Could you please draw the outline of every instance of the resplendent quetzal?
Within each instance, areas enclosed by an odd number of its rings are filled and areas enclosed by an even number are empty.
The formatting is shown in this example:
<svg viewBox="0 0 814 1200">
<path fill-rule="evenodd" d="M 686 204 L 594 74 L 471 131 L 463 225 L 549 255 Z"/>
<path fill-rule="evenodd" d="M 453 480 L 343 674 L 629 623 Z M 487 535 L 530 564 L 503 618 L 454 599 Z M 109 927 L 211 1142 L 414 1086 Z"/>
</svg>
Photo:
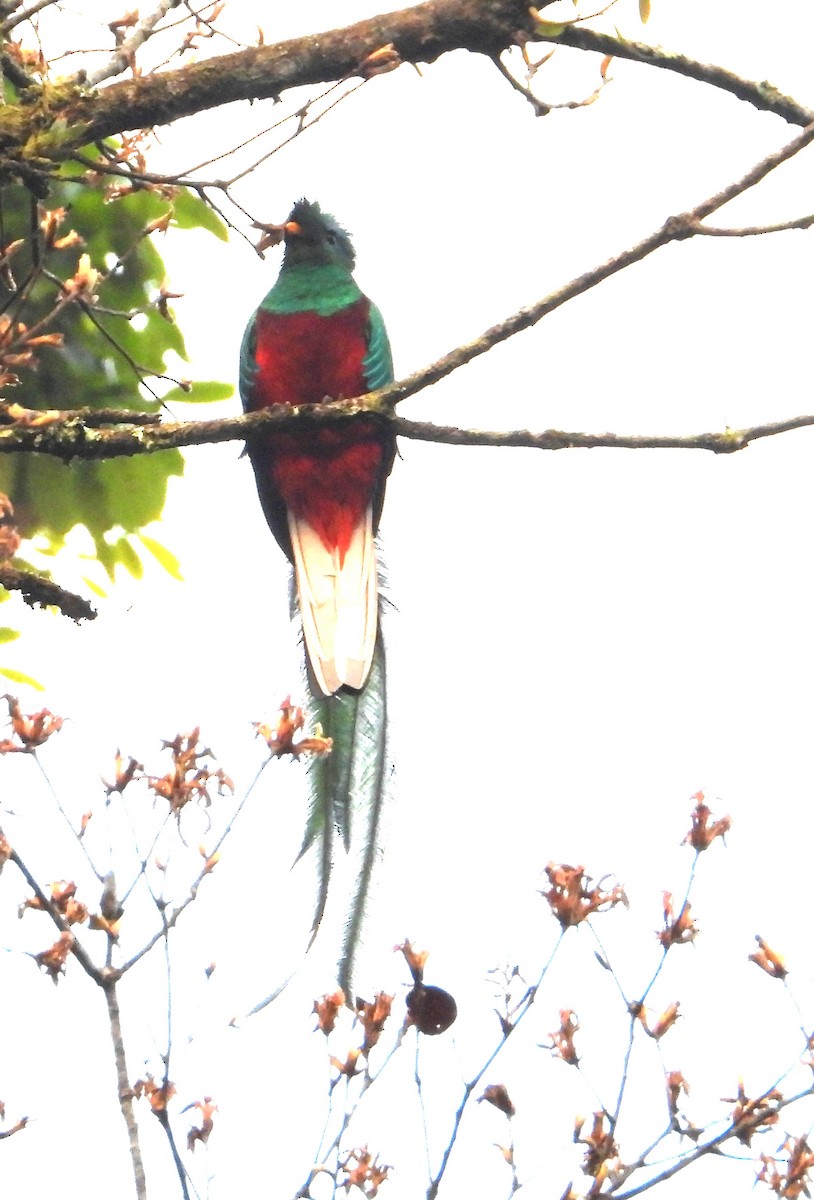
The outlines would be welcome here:
<svg viewBox="0 0 814 1200">
<path fill-rule="evenodd" d="M 339 963 L 339 980 L 347 992 L 372 868 L 378 853 L 378 828 L 385 783 L 386 703 L 384 651 L 379 624 L 379 592 L 375 541 L 387 478 L 394 460 L 395 440 L 384 421 L 365 416 L 330 424 L 307 423 L 250 440 L 248 449 L 264 514 L 275 539 L 293 564 L 312 696 L 311 711 L 333 743 L 332 752 L 312 765 L 312 804 L 301 853 L 318 844 L 320 884 L 312 931 L 315 935 L 326 905 L 336 834 L 355 858 L 352 895 Z M 355 258 L 349 235 L 315 203 L 299 199 L 283 227 L 284 255 L 279 277 L 249 322 L 241 347 L 240 390 L 245 411 L 281 404 L 298 406 L 352 398 L 387 385 L 393 378 L 391 350 L 381 313 L 360 290 L 352 275 Z"/>
</svg>

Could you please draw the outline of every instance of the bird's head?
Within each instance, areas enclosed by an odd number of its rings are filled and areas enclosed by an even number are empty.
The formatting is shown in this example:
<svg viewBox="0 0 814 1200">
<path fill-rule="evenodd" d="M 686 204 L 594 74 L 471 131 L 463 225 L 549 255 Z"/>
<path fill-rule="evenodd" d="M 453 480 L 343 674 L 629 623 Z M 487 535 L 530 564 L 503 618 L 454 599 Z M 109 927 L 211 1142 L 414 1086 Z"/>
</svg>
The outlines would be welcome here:
<svg viewBox="0 0 814 1200">
<path fill-rule="evenodd" d="M 329 214 L 322 212 L 318 203 L 302 199 L 296 202 L 283 229 L 285 247 L 283 267 L 307 264 L 312 265 L 338 265 L 350 271 L 354 268 L 355 255 L 349 235 Z"/>
</svg>

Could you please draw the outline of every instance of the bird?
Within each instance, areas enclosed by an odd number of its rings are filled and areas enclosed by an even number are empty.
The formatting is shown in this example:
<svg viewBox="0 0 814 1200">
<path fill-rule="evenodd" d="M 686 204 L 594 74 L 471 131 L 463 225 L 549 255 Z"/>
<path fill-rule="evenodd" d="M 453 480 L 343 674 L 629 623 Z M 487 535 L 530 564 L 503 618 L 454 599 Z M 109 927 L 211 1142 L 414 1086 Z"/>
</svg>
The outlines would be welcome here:
<svg viewBox="0 0 814 1200">
<path fill-rule="evenodd" d="M 326 423 L 309 421 L 249 439 L 247 447 L 262 509 L 274 539 L 293 566 L 296 599 L 301 619 L 311 712 L 332 744 L 330 755 L 316 757 L 311 768 L 311 806 L 299 858 L 317 844 L 319 884 L 309 947 L 324 915 L 337 841 L 358 857 L 338 961 L 338 982 L 348 993 L 373 868 L 379 856 L 380 821 L 387 776 L 386 676 L 376 539 L 387 480 L 395 460 L 395 438 L 386 419 L 365 413 L 347 421 Z M 355 252 L 348 232 L 316 202 L 298 199 L 282 227 L 272 227 L 285 245 L 278 278 L 249 320 L 241 345 L 239 383 L 244 410 L 251 413 L 277 404 L 297 407 L 350 399 L 384 387 L 394 379 L 391 347 L 382 315 L 354 280 Z"/>
</svg>

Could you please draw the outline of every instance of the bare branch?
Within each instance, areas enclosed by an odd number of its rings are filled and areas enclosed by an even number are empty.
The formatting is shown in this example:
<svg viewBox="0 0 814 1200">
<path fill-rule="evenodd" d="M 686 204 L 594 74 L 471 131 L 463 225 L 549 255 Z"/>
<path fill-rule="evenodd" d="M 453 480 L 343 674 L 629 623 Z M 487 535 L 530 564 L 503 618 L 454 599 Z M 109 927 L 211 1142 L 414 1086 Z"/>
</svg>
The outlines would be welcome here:
<svg viewBox="0 0 814 1200">
<path fill-rule="evenodd" d="M 168 930 L 164 938 L 164 950 L 167 987 L 167 1047 L 163 1057 L 164 1072 L 161 1090 L 168 1096 L 172 1085 L 170 1079 L 170 1062 L 172 1051 L 173 1002 L 172 975 L 172 965 L 170 956 Z M 155 1114 L 167 1139 L 184 1200 L 190 1200 L 186 1169 L 178 1149 L 166 1107 L 166 1105 L 155 1110 Z"/>
<path fill-rule="evenodd" d="M 431 1178 L 426 1194 L 426 1200 L 435 1200 L 458 1137 L 463 1117 L 475 1090 L 516 1029 L 533 1005 L 543 982 L 562 944 L 566 931 L 562 928 L 557 939 L 535 982 L 530 986 L 514 1011 L 510 1022 L 501 1022 L 502 1030 L 501 1036 L 473 1076 L 464 1083 L 461 1099 L 454 1116 L 450 1138 L 442 1154 L 438 1169 Z M 416 1082 L 421 1096 L 421 1079 L 416 1070 Z"/>
<path fill-rule="evenodd" d="M 387 390 L 386 403 L 390 406 L 441 378 L 522 330 L 531 327 L 555 309 L 633 264 L 642 260 L 669 242 L 693 236 L 700 222 L 736 197 L 757 184 L 779 165 L 793 157 L 814 140 L 814 123 L 810 123 L 797 137 L 759 162 L 743 176 L 686 213 L 669 218 L 662 227 L 619 255 L 578 277 L 533 305 L 520 310 L 499 325 L 488 330 L 479 338 L 447 355 L 430 367 Z"/>
<path fill-rule="evenodd" d="M 494 58 L 494 63 L 499 72 L 512 88 L 520 94 L 531 106 L 536 116 L 544 116 L 550 113 L 552 106 L 538 97 L 526 86 L 519 81 L 509 70 L 500 58 Z"/>
<path fill-rule="evenodd" d="M 173 1133 L 168 1114 L 165 1109 L 160 1109 L 155 1114 L 166 1136 L 181 1189 L 183 1200 L 190 1200 L 188 1181 L 188 1173 L 182 1159 Z M 165 1072 L 164 1087 L 166 1088 L 168 1080 Z"/>
<path fill-rule="evenodd" d="M 704 450 L 719 454 L 731 454 L 744 449 L 752 442 L 814 425 L 814 414 L 744 428 L 687 435 L 633 435 L 609 433 L 596 434 L 550 430 L 537 433 L 529 430 L 496 431 L 468 430 L 422 422 L 413 422 L 398 417 L 394 422 L 394 428 L 399 435 L 415 440 L 458 445 L 528 448 L 547 450 L 604 448 L 633 450 L 652 449 Z"/>
<path fill-rule="evenodd" d="M 15 865 L 25 879 L 28 885 L 33 891 L 42 910 L 46 912 L 59 930 L 63 933 L 71 931 L 69 925 L 63 918 L 51 900 L 42 889 L 19 855 L 17 851 L 12 849 L 9 858 Z M 78 940 L 74 937 L 71 948 L 71 952 L 92 980 L 99 985 L 104 986 L 102 974 L 94 963 L 89 954 Z"/>
<path fill-rule="evenodd" d="M 177 903 L 169 915 L 162 909 L 161 916 L 161 928 L 156 931 L 141 948 L 137 951 L 120 967 L 118 975 L 122 976 L 140 961 L 162 938 L 167 939 L 169 931 L 173 929 L 182 915 L 195 900 L 205 878 L 210 875 L 222 846 L 230 834 L 237 819 L 247 802 L 270 759 L 266 759 L 256 774 L 252 782 L 235 808 L 225 828 L 215 843 L 202 867 L 192 882 L 185 898 Z"/>
<path fill-rule="evenodd" d="M 29 1120 L 26 1116 L 18 1120 L 13 1126 L 6 1130 L 0 1131 L 0 1140 L 3 1140 L 15 1135 L 27 1126 Z"/>
<path fill-rule="evenodd" d="M 155 31 L 157 25 L 170 10 L 178 6 L 181 0 L 159 0 L 155 10 L 139 21 L 131 33 L 116 49 L 107 63 L 89 74 L 85 80 L 86 86 L 94 86 L 114 76 L 121 74 L 132 66 L 134 54 L 138 48 L 146 42 Z"/>
<path fill-rule="evenodd" d="M 663 1183 L 688 1167 L 695 1164 L 706 1155 L 719 1153 L 724 1143 L 737 1136 L 738 1124 L 733 1120 L 722 1131 L 707 1141 L 700 1144 L 690 1153 L 679 1158 L 655 1176 L 626 1190 L 610 1187 L 607 1193 L 621 1200 L 628 1200 Z M 793 1095 L 772 1100 L 772 1111 L 778 1113 L 789 1107 L 814 1094 L 814 1084 Z M 756 1099 L 769 1100 L 772 1089 L 768 1089 Z"/>
<path fill-rule="evenodd" d="M 18 25 L 28 20 L 37 13 L 47 7 L 57 2 L 57 0 L 37 0 L 15 15 L 11 16 L 0 23 L 0 34 L 6 34 Z"/>
<path fill-rule="evenodd" d="M 134 1096 L 128 1074 L 115 977 L 110 975 L 103 987 L 108 1010 L 109 1025 L 114 1054 L 120 1109 L 127 1129 L 133 1174 L 137 1200 L 147 1200 L 147 1192 L 146 1181 L 138 1134 L 138 1125 L 133 1109 Z"/>
<path fill-rule="evenodd" d="M 624 59 L 671 71 L 728 92 L 738 99 L 751 104 L 761 111 L 772 112 L 790 124 L 805 126 L 814 121 L 814 110 L 807 108 L 766 82 L 749 81 L 724 68 L 694 60 L 684 55 L 672 53 L 646 44 L 597 32 L 571 23 L 557 35 L 548 35 L 538 30 L 537 37 L 541 40 Z"/>
<path fill-rule="evenodd" d="M 750 443 L 814 425 L 814 413 L 742 428 L 685 435 L 592 433 L 551 429 L 537 432 L 526 429 L 493 431 L 445 426 L 399 418 L 388 407 L 414 394 L 463 363 L 445 369 L 450 360 L 459 358 L 457 350 L 408 379 L 354 400 L 299 408 L 278 406 L 253 413 L 216 420 L 127 425 L 127 412 L 120 413 L 120 426 L 97 430 L 78 421 L 68 411 L 48 427 L 12 426 L 0 428 L 0 453 L 35 451 L 63 459 L 106 459 L 205 444 L 214 444 L 260 436 L 271 428 L 292 428 L 309 421 L 318 424 L 351 420 L 366 412 L 392 422 L 397 434 L 415 440 L 454 445 L 527 448 L 546 450 L 606 448 L 635 450 L 652 449 L 704 450 L 726 455 L 745 449 Z"/>
<path fill-rule="evenodd" d="M 703 450 L 726 455 L 745 449 L 750 443 L 814 425 L 814 413 L 742 428 L 685 435 L 592 433 L 551 429 L 537 432 L 526 429 L 495 431 L 462 428 L 408 420 L 381 409 L 412 395 L 431 383 L 439 365 L 458 355 L 457 351 L 405 381 L 354 400 L 299 408 L 280 406 L 225 419 L 179 423 L 145 424 L 138 427 L 126 424 L 127 413 L 121 412 L 122 425 L 99 431 L 75 421 L 71 412 L 64 413 L 64 422 L 55 423 L 43 430 L 18 425 L 0 429 L 0 452 L 38 451 L 69 461 L 74 458 L 105 459 L 205 444 L 215 444 L 259 435 L 271 428 L 291 428 L 311 420 L 316 424 L 353 419 L 363 413 L 374 413 L 382 419 L 391 421 L 397 434 L 414 440 L 453 445 L 528 448 L 547 450 L 609 448 L 634 450 L 653 449 Z"/>
<path fill-rule="evenodd" d="M 805 216 L 778 223 L 756 226 L 724 228 L 699 225 L 694 232 L 700 235 L 715 237 L 749 237 L 788 231 L 797 229 L 806 230 L 814 224 L 814 213 Z"/>
</svg>

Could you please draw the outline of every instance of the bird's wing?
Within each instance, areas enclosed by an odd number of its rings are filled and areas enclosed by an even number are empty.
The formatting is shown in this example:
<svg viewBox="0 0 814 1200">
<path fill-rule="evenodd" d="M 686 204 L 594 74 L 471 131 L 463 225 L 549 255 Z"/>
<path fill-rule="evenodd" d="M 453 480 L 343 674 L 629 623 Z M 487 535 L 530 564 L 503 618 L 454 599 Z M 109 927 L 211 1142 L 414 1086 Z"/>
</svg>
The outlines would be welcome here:
<svg viewBox="0 0 814 1200">
<path fill-rule="evenodd" d="M 375 390 L 383 387 L 394 380 L 392 353 L 383 318 L 377 306 L 371 302 L 369 307 L 368 348 L 362 366 L 365 379 L 370 390 Z"/>
<path fill-rule="evenodd" d="M 239 363 L 239 391 L 244 411 L 250 410 L 253 389 L 257 371 L 257 364 L 255 355 L 257 335 L 256 328 L 256 313 L 247 326 L 241 343 Z"/>
</svg>

